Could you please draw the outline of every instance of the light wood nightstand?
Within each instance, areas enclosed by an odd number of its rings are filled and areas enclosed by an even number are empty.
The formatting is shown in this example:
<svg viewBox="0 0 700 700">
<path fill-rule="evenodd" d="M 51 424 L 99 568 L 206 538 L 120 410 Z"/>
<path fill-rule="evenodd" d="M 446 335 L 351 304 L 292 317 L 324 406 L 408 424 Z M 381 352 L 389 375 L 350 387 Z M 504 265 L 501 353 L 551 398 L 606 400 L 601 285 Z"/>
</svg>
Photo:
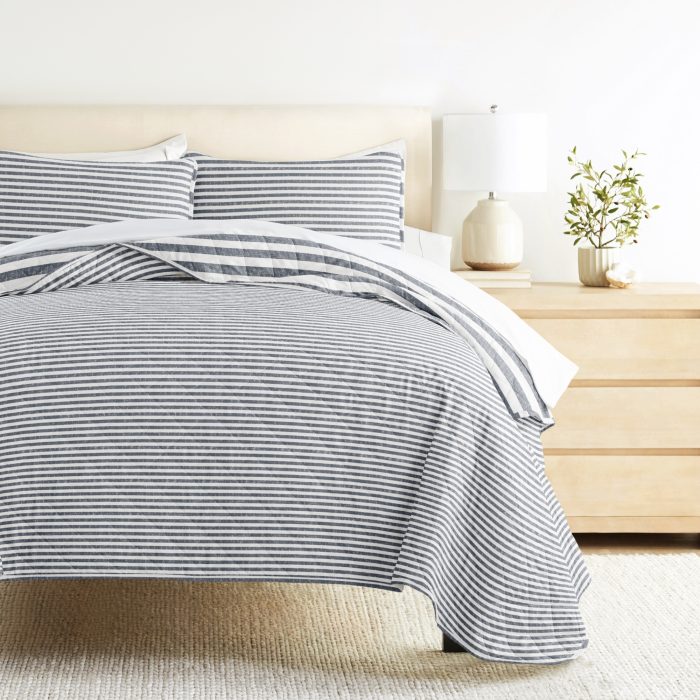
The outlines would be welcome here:
<svg viewBox="0 0 700 700">
<path fill-rule="evenodd" d="M 530 290 L 488 290 L 517 313 L 581 368 L 553 413 L 557 424 L 543 435 L 548 474 L 575 532 L 700 532 L 700 284 L 640 284 L 626 289 L 588 288 L 573 284 L 535 284 Z"/>
</svg>

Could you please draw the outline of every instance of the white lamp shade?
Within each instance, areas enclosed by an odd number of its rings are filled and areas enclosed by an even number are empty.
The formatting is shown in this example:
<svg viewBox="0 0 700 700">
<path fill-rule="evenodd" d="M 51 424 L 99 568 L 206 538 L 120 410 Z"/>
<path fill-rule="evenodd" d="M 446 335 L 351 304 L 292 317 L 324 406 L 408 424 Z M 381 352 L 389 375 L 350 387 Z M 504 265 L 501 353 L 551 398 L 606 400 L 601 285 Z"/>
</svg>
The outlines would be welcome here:
<svg viewBox="0 0 700 700">
<path fill-rule="evenodd" d="M 544 114 L 497 114 L 453 114 L 443 116 L 443 187 L 447 190 L 498 192 L 542 192 L 547 190 L 546 158 L 547 154 L 547 120 Z"/>
</svg>

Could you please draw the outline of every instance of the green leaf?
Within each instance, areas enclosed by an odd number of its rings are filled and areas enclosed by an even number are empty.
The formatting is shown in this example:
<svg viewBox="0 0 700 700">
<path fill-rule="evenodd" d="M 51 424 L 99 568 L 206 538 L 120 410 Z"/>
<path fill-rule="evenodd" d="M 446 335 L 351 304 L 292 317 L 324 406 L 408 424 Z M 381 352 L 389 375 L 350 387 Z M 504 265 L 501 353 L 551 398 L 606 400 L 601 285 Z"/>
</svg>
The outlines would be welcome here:
<svg viewBox="0 0 700 700">
<path fill-rule="evenodd" d="M 622 149 L 623 161 L 598 171 L 594 167 L 590 159 L 579 161 L 577 155 L 577 149 L 575 145 L 566 157 L 573 170 L 569 181 L 576 181 L 573 192 L 567 192 L 568 208 L 563 218 L 569 228 L 564 234 L 575 237 L 574 246 L 583 240 L 588 240 L 593 246 L 608 246 L 615 241 L 623 244 L 636 237 L 642 219 L 646 219 L 659 205 L 648 206 L 640 180 L 644 176 L 633 168 L 635 159 L 644 154 L 637 149 L 633 152 Z"/>
</svg>

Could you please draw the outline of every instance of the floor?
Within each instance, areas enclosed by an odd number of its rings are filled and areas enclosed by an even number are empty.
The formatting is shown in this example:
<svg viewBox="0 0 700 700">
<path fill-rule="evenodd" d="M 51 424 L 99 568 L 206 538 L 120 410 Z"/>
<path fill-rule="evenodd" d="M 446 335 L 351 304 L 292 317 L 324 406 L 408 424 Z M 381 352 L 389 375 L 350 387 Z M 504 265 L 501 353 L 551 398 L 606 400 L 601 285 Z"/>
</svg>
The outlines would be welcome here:
<svg viewBox="0 0 700 700">
<path fill-rule="evenodd" d="M 575 536 L 584 554 L 611 554 L 644 553 L 660 554 L 669 553 L 695 553 L 700 555 L 700 534 L 656 534 L 634 533 L 615 534 L 605 533 L 582 533 Z"/>
<path fill-rule="evenodd" d="M 580 602 L 590 641 L 587 651 L 572 662 L 552 665 L 516 665 L 481 661 L 467 654 L 442 654 L 431 602 L 408 587 L 402 594 L 361 587 L 248 583 L 234 584 L 160 580 L 78 580 L 5 582 L 0 588 L 0 700 L 275 700 L 617 700 L 700 700 L 700 559 L 697 538 L 620 536 L 582 536 L 592 583 Z"/>
</svg>

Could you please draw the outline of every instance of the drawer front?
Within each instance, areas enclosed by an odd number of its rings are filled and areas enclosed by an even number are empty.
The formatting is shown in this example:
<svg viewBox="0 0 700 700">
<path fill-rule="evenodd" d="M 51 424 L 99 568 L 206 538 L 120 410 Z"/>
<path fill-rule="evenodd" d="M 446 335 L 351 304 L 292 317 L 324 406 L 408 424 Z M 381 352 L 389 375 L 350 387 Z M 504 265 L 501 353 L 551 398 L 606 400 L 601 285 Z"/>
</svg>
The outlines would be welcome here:
<svg viewBox="0 0 700 700">
<path fill-rule="evenodd" d="M 688 450 L 700 452 L 700 387 L 573 387 L 566 391 L 554 411 L 556 425 L 543 434 L 544 451 L 599 450 Z"/>
<path fill-rule="evenodd" d="M 688 456 L 631 456 L 565 455 L 559 456 L 548 456 L 546 460 L 547 473 L 568 517 L 602 517 L 606 516 L 627 517 L 700 517 L 700 457 Z"/>
<path fill-rule="evenodd" d="M 580 370 L 574 381 L 597 380 L 639 382 L 650 380 L 676 380 L 700 384 L 700 319 L 531 319 L 527 322 L 560 351 L 579 365 Z"/>
</svg>

